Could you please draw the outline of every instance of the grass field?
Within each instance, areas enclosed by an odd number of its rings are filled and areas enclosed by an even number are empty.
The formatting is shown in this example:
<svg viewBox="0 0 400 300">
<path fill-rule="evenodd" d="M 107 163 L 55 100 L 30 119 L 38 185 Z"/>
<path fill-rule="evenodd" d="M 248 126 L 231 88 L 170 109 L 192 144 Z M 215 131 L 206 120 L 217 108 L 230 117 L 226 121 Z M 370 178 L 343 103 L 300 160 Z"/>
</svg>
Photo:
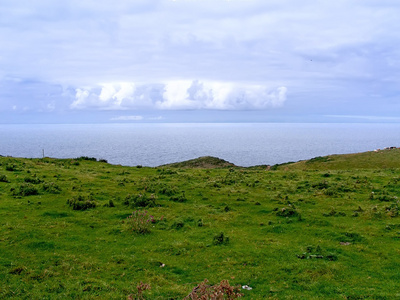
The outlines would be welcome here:
<svg viewBox="0 0 400 300">
<path fill-rule="evenodd" d="M 0 299 L 183 299 L 206 278 L 213 287 L 228 279 L 230 286 L 239 286 L 244 299 L 400 299 L 400 202 L 400 148 L 376 152 L 320 157 L 311 160 L 269 167 L 263 166 L 247 168 L 236 167 L 218 159 L 208 158 L 154 168 L 111 165 L 88 157 L 73 159 L 33 159 L 0 157 Z M 253 289 L 242 289 L 245 284 Z"/>
</svg>

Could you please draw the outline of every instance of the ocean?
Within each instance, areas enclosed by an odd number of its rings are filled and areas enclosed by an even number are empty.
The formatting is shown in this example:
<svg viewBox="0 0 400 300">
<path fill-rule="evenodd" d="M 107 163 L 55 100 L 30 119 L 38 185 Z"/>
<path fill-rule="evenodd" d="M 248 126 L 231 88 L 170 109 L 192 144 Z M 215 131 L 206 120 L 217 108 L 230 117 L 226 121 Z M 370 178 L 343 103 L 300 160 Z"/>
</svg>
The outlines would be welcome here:
<svg viewBox="0 0 400 300">
<path fill-rule="evenodd" d="M 92 124 L 0 125 L 0 155 L 17 157 L 38 158 L 45 156 L 57 158 L 73 158 L 84 156 L 106 159 L 109 163 L 130 166 L 140 165 L 153 167 L 169 163 L 182 161 L 203 156 L 213 156 L 221 158 L 240 166 L 269 165 L 333 154 L 355 153 L 393 146 L 400 146 L 400 124 L 320 123 L 174 123 L 153 124 L 142 123 L 130 124 Z"/>
</svg>

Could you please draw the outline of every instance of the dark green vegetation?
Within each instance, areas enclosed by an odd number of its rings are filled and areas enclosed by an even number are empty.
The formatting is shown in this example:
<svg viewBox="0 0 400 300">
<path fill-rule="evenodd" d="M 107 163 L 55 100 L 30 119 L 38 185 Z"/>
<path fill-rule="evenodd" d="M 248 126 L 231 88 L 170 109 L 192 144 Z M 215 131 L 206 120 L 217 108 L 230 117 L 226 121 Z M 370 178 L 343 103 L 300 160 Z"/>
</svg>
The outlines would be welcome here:
<svg viewBox="0 0 400 300">
<path fill-rule="evenodd" d="M 157 168 L 116 166 L 90 159 L 29 159 L 0 157 L 0 299 L 133 299 L 138 296 L 147 299 L 184 299 L 198 286 L 210 291 L 247 285 L 253 289 L 241 289 L 245 299 L 304 299 L 311 298 L 330 299 L 391 299 L 399 297 L 400 265 L 400 149 L 326 157 L 272 167 L 239 168 L 211 158 L 186 162 Z M 210 285 L 201 284 L 207 278 Z"/>
</svg>

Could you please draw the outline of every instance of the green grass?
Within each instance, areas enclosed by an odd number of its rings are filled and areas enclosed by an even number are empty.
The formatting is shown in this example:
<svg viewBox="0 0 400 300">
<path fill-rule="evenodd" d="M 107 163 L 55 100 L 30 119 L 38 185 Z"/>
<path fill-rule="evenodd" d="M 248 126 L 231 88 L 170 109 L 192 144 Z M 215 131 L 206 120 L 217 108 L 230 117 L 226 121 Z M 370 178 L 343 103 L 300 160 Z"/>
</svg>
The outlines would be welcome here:
<svg viewBox="0 0 400 300">
<path fill-rule="evenodd" d="M 226 279 L 232 285 L 249 285 L 253 290 L 241 290 L 246 299 L 391 299 L 400 297 L 398 289 L 400 260 L 400 202 L 400 151 L 395 150 L 332 156 L 278 166 L 269 170 L 265 167 L 241 168 L 210 158 L 156 168 L 115 166 L 92 159 L 31 159 L 0 157 L 0 298 L 27 299 L 124 299 L 137 296 L 137 285 L 141 282 L 151 285 L 151 289 L 142 292 L 145 299 L 183 299 L 197 285 L 207 278 L 212 286 Z M 146 234 L 134 233 L 126 218 L 139 208 L 155 218 Z M 70 205 L 73 201 L 94 203 L 88 207 Z"/>
</svg>

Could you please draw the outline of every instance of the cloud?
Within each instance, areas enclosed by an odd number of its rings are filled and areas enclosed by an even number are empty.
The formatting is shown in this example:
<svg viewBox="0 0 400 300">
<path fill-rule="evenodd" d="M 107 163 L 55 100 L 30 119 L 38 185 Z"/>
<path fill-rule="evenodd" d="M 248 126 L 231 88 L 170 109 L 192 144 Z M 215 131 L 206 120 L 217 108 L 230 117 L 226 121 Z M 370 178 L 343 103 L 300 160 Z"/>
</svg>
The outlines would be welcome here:
<svg viewBox="0 0 400 300">
<path fill-rule="evenodd" d="M 17 107 L 16 112 L 24 110 L 32 111 L 93 110 L 262 110 L 282 107 L 281 113 L 318 114 L 376 114 L 376 110 L 383 114 L 400 113 L 397 96 L 400 92 L 400 21 L 400 2 L 375 0 L 359 1 L 270 0 L 178 0 L 92 1 L 9 0 L 0 2 L 0 111 L 12 111 L 13 106 Z M 6 78 L 18 78 L 18 82 Z"/>
<path fill-rule="evenodd" d="M 144 117 L 142 116 L 120 116 L 112 118 L 109 120 L 116 121 L 139 121 L 144 119 Z"/>
<path fill-rule="evenodd" d="M 168 110 L 211 110 L 259 110 L 283 106 L 286 100 L 287 88 L 282 86 L 272 88 L 267 86 L 251 84 L 244 84 L 229 82 L 191 80 L 175 80 L 160 84 L 148 84 L 142 85 L 135 83 L 127 83 L 103 84 L 94 88 L 77 88 L 75 98 L 70 107 L 73 109 L 82 109 L 91 108 L 115 110 L 141 109 L 145 108 L 149 109 Z"/>
</svg>

